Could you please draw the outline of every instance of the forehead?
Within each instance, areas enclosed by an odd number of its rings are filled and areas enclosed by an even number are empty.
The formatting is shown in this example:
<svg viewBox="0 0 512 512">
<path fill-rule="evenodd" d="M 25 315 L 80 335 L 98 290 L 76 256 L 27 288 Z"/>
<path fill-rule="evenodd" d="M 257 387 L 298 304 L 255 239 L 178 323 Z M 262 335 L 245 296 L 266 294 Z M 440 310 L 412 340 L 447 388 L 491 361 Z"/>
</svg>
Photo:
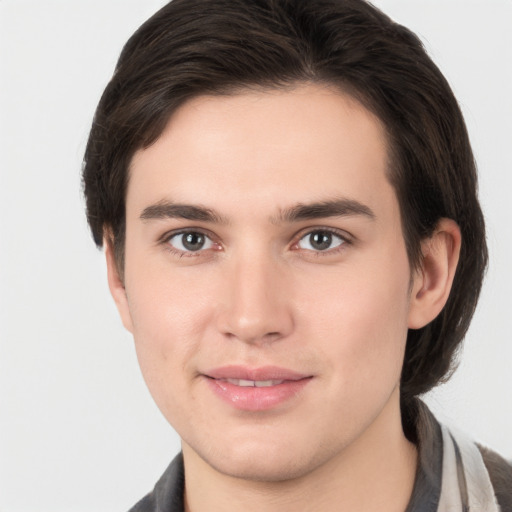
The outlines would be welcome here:
<svg viewBox="0 0 512 512">
<path fill-rule="evenodd" d="M 172 116 L 160 138 L 151 146 L 135 154 L 131 165 L 126 208 L 140 212 L 150 204 L 165 199 L 209 205 L 213 202 L 221 202 L 228 210 L 243 207 L 248 198 L 262 206 L 277 209 L 295 203 L 324 200 L 331 196 L 347 196 L 374 202 L 388 188 L 394 196 L 387 179 L 388 153 L 385 129 L 379 119 L 350 96 L 330 87 L 317 85 L 304 85 L 286 90 L 251 90 L 228 96 L 200 96 L 185 103 Z"/>
</svg>

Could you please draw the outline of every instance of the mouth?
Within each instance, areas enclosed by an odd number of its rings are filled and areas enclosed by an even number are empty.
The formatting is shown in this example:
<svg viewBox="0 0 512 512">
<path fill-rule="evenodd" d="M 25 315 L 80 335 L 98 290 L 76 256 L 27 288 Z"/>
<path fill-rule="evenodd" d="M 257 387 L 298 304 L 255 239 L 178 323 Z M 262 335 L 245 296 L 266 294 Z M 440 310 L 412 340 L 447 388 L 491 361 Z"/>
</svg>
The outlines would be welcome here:
<svg viewBox="0 0 512 512">
<path fill-rule="evenodd" d="M 227 366 L 210 370 L 203 374 L 210 389 L 216 396 L 236 409 L 248 411 L 263 411 L 277 408 L 288 402 L 291 402 L 298 397 L 314 376 L 296 372 L 288 369 L 270 366 L 253 369 L 241 366 Z"/>
<path fill-rule="evenodd" d="M 269 387 L 279 385 L 285 382 L 285 380 L 259 380 L 259 381 L 240 379 L 218 379 L 227 382 L 236 386 L 243 387 Z"/>
</svg>

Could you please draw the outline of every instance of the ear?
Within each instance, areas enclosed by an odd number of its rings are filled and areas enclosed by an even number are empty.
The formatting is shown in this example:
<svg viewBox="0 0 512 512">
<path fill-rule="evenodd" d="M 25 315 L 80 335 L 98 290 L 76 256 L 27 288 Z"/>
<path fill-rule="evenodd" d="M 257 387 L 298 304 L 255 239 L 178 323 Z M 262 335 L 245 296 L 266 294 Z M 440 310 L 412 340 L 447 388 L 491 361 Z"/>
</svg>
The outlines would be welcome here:
<svg viewBox="0 0 512 512">
<path fill-rule="evenodd" d="M 412 329 L 420 329 L 436 318 L 448 300 L 459 258 L 461 243 L 461 237 L 460 230 L 456 222 L 450 219 L 444 218 L 439 221 L 432 236 L 422 242 L 422 258 L 421 267 L 414 273 L 408 322 L 408 327 Z"/>
<path fill-rule="evenodd" d="M 133 333 L 133 327 L 128 300 L 124 283 L 120 275 L 116 260 L 114 255 L 113 244 L 110 238 L 105 236 L 104 242 L 107 270 L 107 275 L 110 292 L 118 309 L 124 327 L 129 331 Z"/>
</svg>

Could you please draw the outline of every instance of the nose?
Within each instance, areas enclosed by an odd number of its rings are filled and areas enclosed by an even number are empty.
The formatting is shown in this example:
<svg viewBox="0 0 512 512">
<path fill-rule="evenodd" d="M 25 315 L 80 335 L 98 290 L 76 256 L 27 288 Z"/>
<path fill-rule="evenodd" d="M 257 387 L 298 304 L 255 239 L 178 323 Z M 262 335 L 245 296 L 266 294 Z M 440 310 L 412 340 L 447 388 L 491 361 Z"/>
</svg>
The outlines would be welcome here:
<svg viewBox="0 0 512 512">
<path fill-rule="evenodd" d="M 269 256 L 256 258 L 254 255 L 238 258 L 226 270 L 227 275 L 225 279 L 218 317 L 218 327 L 223 335 L 250 344 L 263 344 L 273 342 L 286 337 L 293 331 L 294 321 L 292 308 L 293 296 L 289 281 L 283 268 L 280 264 Z"/>
</svg>

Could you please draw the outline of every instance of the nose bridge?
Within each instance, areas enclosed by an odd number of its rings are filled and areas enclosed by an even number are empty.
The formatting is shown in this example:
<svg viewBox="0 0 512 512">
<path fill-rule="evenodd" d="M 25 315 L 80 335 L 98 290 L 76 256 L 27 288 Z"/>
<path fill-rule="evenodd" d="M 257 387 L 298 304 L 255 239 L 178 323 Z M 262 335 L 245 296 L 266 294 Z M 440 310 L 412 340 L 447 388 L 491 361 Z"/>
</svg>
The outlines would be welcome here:
<svg viewBox="0 0 512 512">
<path fill-rule="evenodd" d="M 245 250 L 239 252 L 234 256 L 228 271 L 226 295 L 222 313 L 220 327 L 224 334 L 248 343 L 265 342 L 281 338 L 289 334 L 293 326 L 291 302 L 287 300 L 284 270 L 278 258 L 273 257 L 270 251 L 251 251 Z"/>
</svg>

